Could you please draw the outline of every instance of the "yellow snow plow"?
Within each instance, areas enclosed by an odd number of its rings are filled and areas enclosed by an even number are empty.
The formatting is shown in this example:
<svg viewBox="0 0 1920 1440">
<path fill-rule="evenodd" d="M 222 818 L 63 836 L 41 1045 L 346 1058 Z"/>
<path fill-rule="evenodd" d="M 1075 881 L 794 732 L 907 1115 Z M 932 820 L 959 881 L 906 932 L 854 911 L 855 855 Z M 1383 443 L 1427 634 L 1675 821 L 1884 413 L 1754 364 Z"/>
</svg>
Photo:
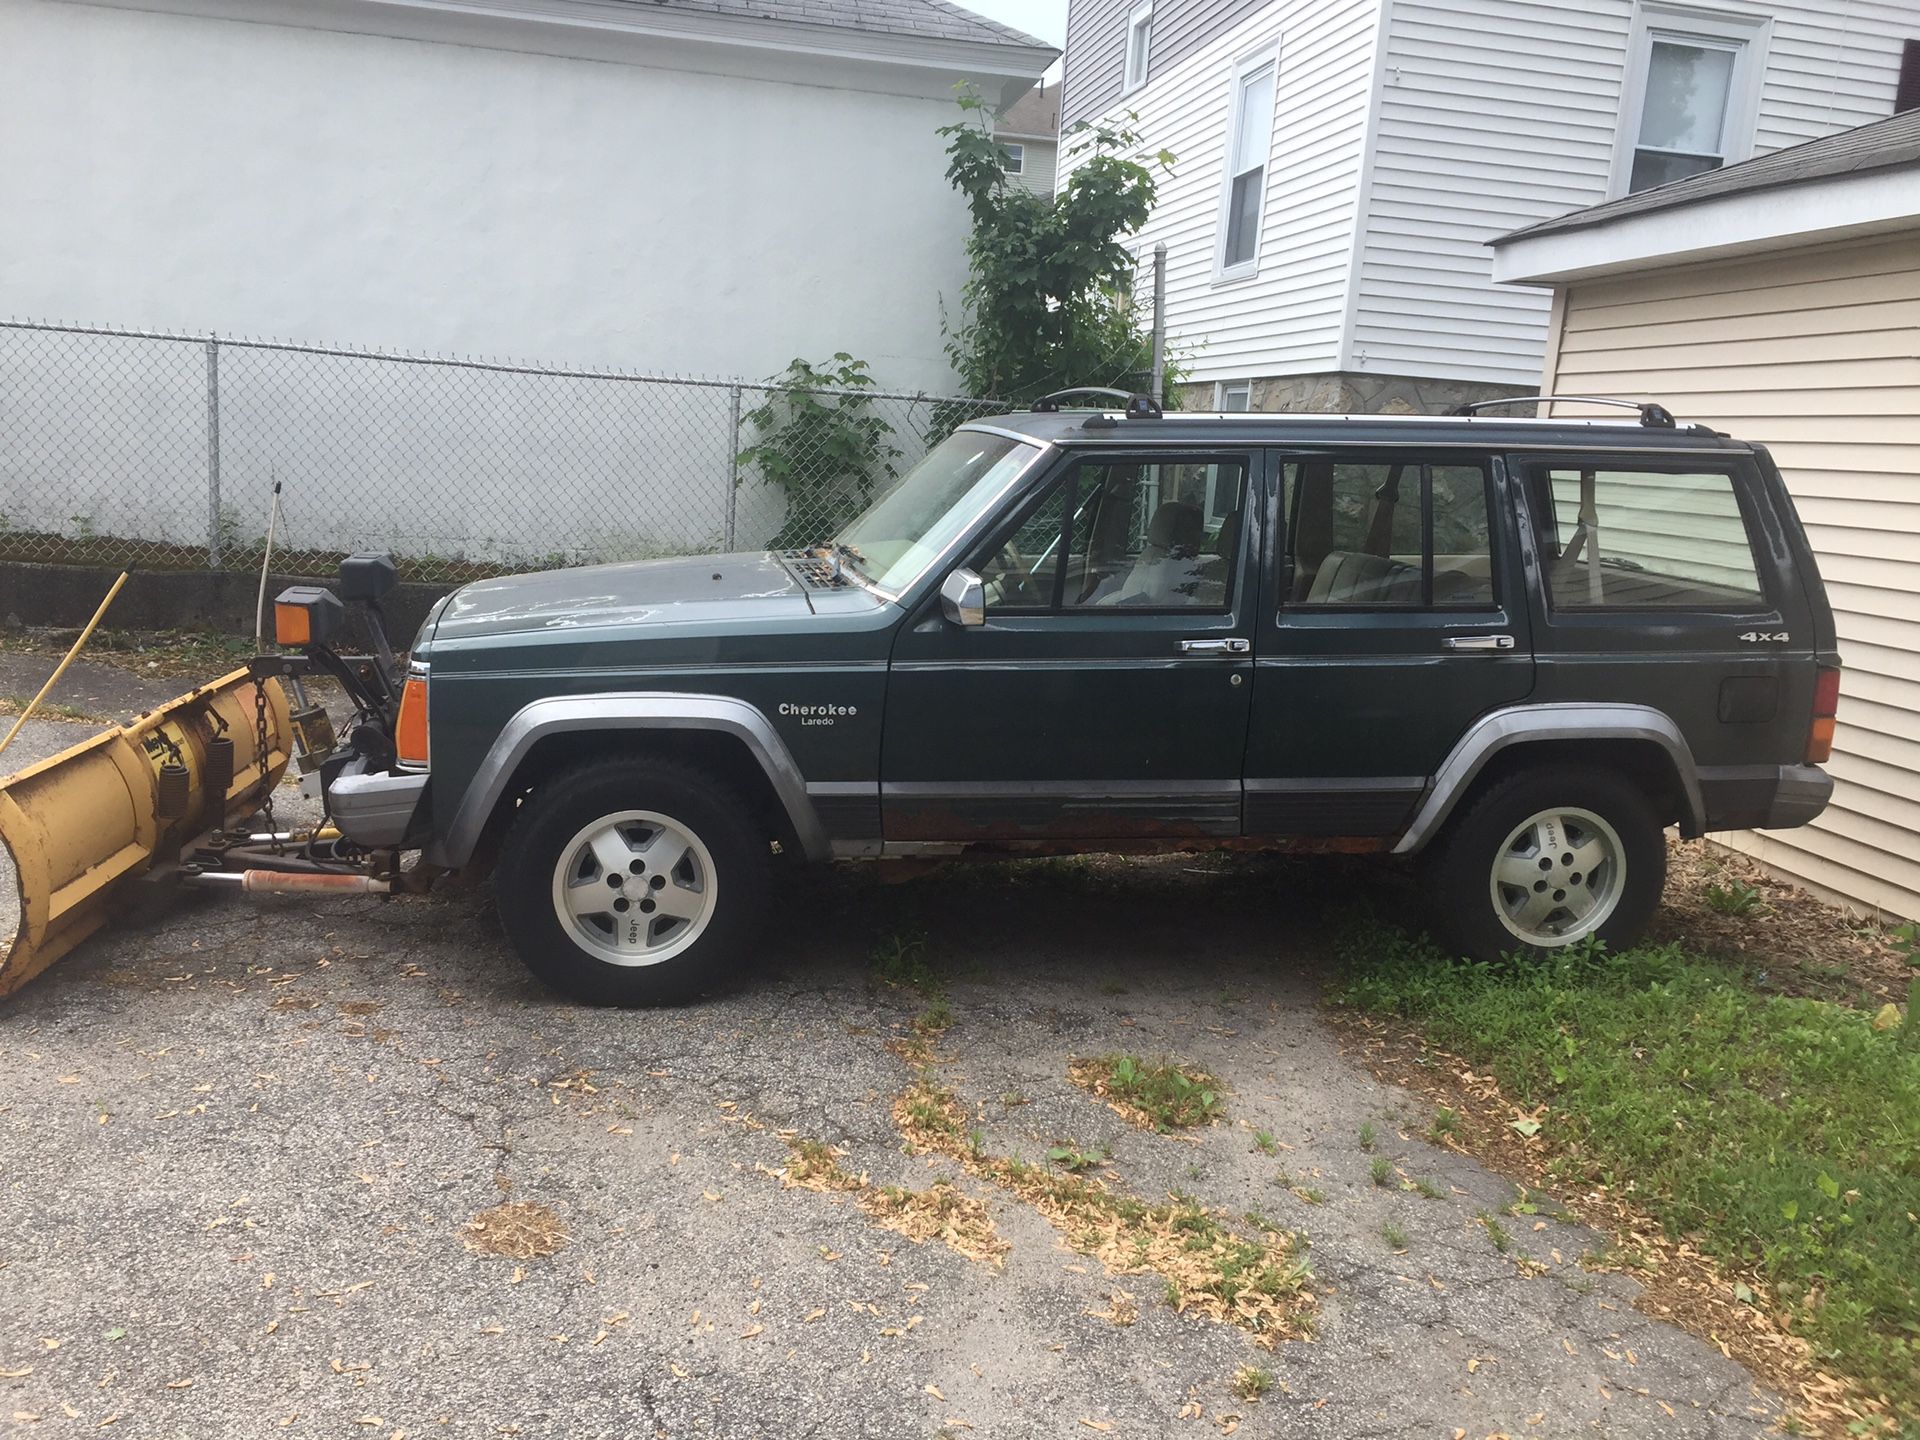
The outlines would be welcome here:
<svg viewBox="0 0 1920 1440">
<path fill-rule="evenodd" d="M 0 997 L 9 994 L 72 949 L 108 919 L 125 887 L 158 868 L 172 865 L 203 837 L 226 830 L 264 807 L 293 755 L 287 695 L 279 678 L 242 669 L 0 780 L 0 839 L 13 858 L 19 894 L 19 924 L 10 944 L 0 935 Z"/>
</svg>

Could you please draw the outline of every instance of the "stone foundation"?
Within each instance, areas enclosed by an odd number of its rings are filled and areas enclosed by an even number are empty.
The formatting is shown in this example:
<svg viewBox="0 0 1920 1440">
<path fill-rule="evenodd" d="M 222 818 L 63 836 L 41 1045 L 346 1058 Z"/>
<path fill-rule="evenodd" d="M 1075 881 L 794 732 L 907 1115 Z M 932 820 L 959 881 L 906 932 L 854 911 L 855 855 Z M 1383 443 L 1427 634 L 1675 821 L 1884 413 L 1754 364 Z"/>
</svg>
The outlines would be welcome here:
<svg viewBox="0 0 1920 1440">
<path fill-rule="evenodd" d="M 1333 374 L 1258 378 L 1252 381 L 1250 408 L 1255 411 L 1401 415 L 1443 415 L 1464 403 L 1536 394 L 1538 387 L 1401 376 L 1337 373 Z M 1206 410 L 1214 405 L 1212 382 L 1187 384 L 1180 388 L 1183 408 Z M 1525 416 L 1529 411 L 1517 405 L 1504 413 Z"/>
</svg>

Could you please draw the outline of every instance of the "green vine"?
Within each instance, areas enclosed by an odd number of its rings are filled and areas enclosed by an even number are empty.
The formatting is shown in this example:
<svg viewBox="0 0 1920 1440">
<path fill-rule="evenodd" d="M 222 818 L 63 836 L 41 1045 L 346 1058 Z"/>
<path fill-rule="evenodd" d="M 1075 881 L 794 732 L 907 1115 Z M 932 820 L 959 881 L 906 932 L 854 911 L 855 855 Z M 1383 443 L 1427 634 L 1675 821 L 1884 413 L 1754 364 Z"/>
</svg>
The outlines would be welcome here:
<svg viewBox="0 0 1920 1440">
<path fill-rule="evenodd" d="M 891 426 L 873 411 L 873 398 L 865 393 L 875 386 L 866 363 L 840 351 L 820 367 L 798 358 L 769 382 L 765 400 L 741 417 L 758 441 L 737 454 L 739 466 L 757 472 L 762 483 L 782 489 L 787 502 L 786 519 L 769 544 L 777 550 L 814 545 L 833 535 L 867 506 L 878 486 L 894 478 L 901 453 L 893 446 Z"/>
<path fill-rule="evenodd" d="M 1156 197 L 1157 172 L 1170 172 L 1175 158 L 1165 150 L 1144 159 L 1134 157 L 1140 143 L 1131 112 L 1116 124 L 1075 124 L 1062 137 L 1069 156 L 1078 161 L 1057 197 L 1044 199 L 1009 182 L 1004 151 L 991 135 L 991 108 L 971 87 L 961 86 L 959 98 L 963 119 L 938 131 L 947 140 L 948 179 L 968 202 L 973 227 L 967 246 L 970 275 L 963 292 L 964 317 L 948 331 L 948 353 L 966 395 L 1023 404 L 1050 390 L 1077 385 L 1145 386 L 1150 368 L 1151 333 L 1137 316 L 1132 293 L 1136 259 L 1122 241 L 1148 220 Z"/>
</svg>

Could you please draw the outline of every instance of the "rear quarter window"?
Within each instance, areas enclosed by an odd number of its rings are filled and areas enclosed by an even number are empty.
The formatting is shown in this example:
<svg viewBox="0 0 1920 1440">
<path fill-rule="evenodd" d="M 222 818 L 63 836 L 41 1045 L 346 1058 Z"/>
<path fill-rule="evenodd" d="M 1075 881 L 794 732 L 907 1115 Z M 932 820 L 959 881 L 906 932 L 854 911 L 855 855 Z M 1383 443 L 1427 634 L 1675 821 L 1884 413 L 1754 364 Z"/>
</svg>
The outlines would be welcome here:
<svg viewBox="0 0 1920 1440">
<path fill-rule="evenodd" d="M 1731 470 L 1638 468 L 1615 461 L 1594 464 L 1537 466 L 1530 474 L 1529 490 L 1550 604 L 1557 610 L 1701 610 L 1744 613 L 1765 609 L 1764 590 Z"/>
</svg>

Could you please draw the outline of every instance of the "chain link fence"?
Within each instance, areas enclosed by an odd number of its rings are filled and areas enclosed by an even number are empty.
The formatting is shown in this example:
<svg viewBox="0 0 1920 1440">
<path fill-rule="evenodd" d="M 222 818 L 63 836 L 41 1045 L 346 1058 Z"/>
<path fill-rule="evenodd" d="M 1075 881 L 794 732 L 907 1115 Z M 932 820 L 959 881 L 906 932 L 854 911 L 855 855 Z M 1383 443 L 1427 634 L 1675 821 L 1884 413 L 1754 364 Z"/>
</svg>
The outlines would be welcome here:
<svg viewBox="0 0 1920 1440">
<path fill-rule="evenodd" d="M 805 545 L 825 538 L 961 421 L 1005 410 L 1001 403 L 871 390 L 795 390 L 774 385 L 481 362 L 293 344 L 0 321 L 0 559 L 178 569 L 258 567 L 275 483 L 283 487 L 275 570 L 329 575 L 345 552 L 391 550 L 405 579 L 447 584 L 499 573 L 669 555 Z"/>
</svg>

